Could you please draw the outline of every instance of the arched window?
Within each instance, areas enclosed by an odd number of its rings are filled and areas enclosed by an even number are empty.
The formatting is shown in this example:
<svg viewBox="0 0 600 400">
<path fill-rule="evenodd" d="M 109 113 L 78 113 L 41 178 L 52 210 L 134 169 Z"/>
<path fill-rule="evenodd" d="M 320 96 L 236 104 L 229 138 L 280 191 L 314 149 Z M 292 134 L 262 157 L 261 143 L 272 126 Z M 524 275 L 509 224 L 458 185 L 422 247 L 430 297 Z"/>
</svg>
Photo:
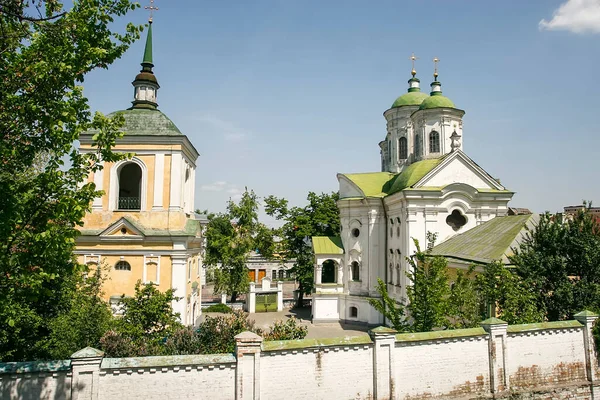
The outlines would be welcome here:
<svg viewBox="0 0 600 400">
<path fill-rule="evenodd" d="M 272 270 L 272 279 L 274 282 L 277 278 L 277 270 Z"/>
<path fill-rule="evenodd" d="M 115 266 L 115 270 L 127 271 L 131 271 L 131 267 L 129 263 L 126 261 L 120 260 L 122 261 L 118 261 Z"/>
<path fill-rule="evenodd" d="M 414 152 L 417 157 L 420 157 L 422 153 L 421 137 L 420 134 L 416 134 L 418 135 L 415 135 L 415 142 L 414 146 L 415 146 Z"/>
<path fill-rule="evenodd" d="M 280 280 L 283 279 L 284 279 L 284 270 L 282 269 L 281 268 L 278 272 L 278 276 Z"/>
<path fill-rule="evenodd" d="M 396 264 L 396 285 L 399 286 L 401 285 L 401 281 L 400 266 L 399 264 Z"/>
<path fill-rule="evenodd" d="M 389 266 L 389 276 L 388 283 L 390 284 L 394 284 L 394 271 L 392 263 L 390 263 Z"/>
<path fill-rule="evenodd" d="M 126 164 L 120 168 L 118 175 L 119 190 L 118 207 L 119 210 L 140 210 L 141 206 L 141 193 L 142 171 L 139 165 L 132 162 Z"/>
<path fill-rule="evenodd" d="M 360 281 L 360 266 L 358 262 L 357 261 L 353 261 L 351 265 L 352 279 L 354 281 Z"/>
<path fill-rule="evenodd" d="M 336 281 L 336 265 L 334 261 L 332 260 L 327 260 L 323 262 L 322 269 L 321 282 L 324 283 L 335 283 Z"/>
<path fill-rule="evenodd" d="M 398 142 L 399 150 L 399 158 L 400 160 L 404 160 L 408 158 L 408 148 L 407 141 L 406 137 L 401 137 Z"/>
<path fill-rule="evenodd" d="M 358 311 L 357 307 L 353 307 L 355 306 L 351 307 L 350 308 L 350 317 L 353 318 L 357 318 L 358 316 Z"/>
<path fill-rule="evenodd" d="M 429 152 L 432 153 L 439 153 L 440 151 L 440 140 L 439 133 L 436 131 L 431 131 L 429 135 Z"/>
</svg>

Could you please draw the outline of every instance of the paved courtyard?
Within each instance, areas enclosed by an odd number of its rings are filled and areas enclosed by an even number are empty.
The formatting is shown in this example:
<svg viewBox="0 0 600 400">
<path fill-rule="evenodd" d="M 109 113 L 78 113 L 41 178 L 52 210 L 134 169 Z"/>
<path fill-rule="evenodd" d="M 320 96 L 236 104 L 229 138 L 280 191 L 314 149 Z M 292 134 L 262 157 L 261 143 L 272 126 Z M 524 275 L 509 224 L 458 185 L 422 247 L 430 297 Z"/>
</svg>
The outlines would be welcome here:
<svg viewBox="0 0 600 400">
<path fill-rule="evenodd" d="M 295 316 L 298 322 L 308 328 L 308 333 L 306 337 L 311 339 L 318 338 L 352 337 L 368 335 L 368 327 L 364 325 L 354 324 L 329 323 L 313 324 L 310 319 L 311 309 L 307 307 L 300 309 L 286 309 L 280 312 L 256 313 L 250 315 L 249 319 L 255 321 L 256 326 L 265 329 L 272 325 L 275 320 L 286 320 Z M 203 316 L 212 315 L 217 315 L 210 313 L 204 313 Z"/>
</svg>

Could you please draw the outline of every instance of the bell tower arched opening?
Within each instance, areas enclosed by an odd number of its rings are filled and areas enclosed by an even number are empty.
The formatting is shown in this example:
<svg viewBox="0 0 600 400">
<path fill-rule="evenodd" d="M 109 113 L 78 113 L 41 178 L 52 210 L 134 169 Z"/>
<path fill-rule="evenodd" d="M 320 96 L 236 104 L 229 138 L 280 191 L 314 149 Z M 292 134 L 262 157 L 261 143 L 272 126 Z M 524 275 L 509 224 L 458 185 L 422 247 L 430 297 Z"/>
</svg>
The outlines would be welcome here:
<svg viewBox="0 0 600 400">
<path fill-rule="evenodd" d="M 140 166 L 135 163 L 128 163 L 121 167 L 118 173 L 119 194 L 118 201 L 118 210 L 141 210 L 142 172 Z"/>
</svg>

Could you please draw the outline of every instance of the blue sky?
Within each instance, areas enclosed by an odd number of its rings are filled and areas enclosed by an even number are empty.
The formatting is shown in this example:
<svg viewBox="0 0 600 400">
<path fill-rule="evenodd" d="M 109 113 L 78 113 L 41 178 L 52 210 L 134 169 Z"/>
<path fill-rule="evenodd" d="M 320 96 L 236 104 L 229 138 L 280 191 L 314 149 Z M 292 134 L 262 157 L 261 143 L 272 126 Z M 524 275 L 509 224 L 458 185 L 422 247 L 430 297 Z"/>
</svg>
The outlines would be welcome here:
<svg viewBox="0 0 600 400">
<path fill-rule="evenodd" d="M 416 67 L 423 89 L 428 92 L 433 70 L 432 57 L 438 57 L 443 92 L 465 111 L 463 140 L 465 153 L 516 194 L 511 205 L 539 211 L 556 211 L 587 198 L 600 205 L 599 183 L 600 129 L 596 118 L 600 105 L 596 87 L 600 63 L 600 0 L 424 1 L 322 1 L 262 0 L 217 2 L 201 0 L 155 0 L 160 10 L 154 15 L 154 70 L 161 86 L 158 95 L 159 106 L 191 140 L 201 154 L 197 164 L 196 207 L 213 211 L 224 210 L 228 197 L 236 198 L 245 186 L 262 196 L 272 194 L 289 199 L 292 204 L 302 204 L 308 191 L 325 192 L 338 190 L 336 172 L 367 172 L 380 170 L 379 143 L 387 134 L 383 112 L 405 91 L 410 74 L 410 53 L 419 56 Z M 133 90 L 130 83 L 139 69 L 145 39 L 141 40 L 107 70 L 94 72 L 85 80 L 85 92 L 93 109 L 107 113 L 129 107 Z M 140 8 L 126 18 L 142 24 L 149 15 Z"/>
</svg>

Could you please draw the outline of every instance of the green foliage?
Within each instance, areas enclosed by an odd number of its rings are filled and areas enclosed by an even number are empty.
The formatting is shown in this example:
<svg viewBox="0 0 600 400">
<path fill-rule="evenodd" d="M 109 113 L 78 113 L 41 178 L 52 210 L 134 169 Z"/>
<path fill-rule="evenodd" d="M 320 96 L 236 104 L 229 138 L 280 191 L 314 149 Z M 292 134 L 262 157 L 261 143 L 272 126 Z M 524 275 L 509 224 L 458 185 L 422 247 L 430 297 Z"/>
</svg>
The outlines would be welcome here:
<svg viewBox="0 0 600 400">
<path fill-rule="evenodd" d="M 536 294 L 536 307 L 546 312 L 547 319 L 552 321 L 557 320 L 571 319 L 575 313 L 585 309 L 600 311 L 600 227 L 586 206 L 580 210 L 571 218 L 563 220 L 561 215 L 543 214 L 536 227 L 530 230 L 511 259 L 516 268 L 516 272 Z"/>
<path fill-rule="evenodd" d="M 219 304 L 214 304 L 204 309 L 204 312 L 210 312 L 227 313 L 231 313 L 232 311 L 231 307 L 221 303 L 217 303 Z"/>
<path fill-rule="evenodd" d="M 80 84 L 89 71 L 106 67 L 121 56 L 138 36 L 141 28 L 128 24 L 123 33 L 112 32 L 114 20 L 139 6 L 127 0 L 79 0 L 64 8 L 60 2 L 52 0 L 34 1 L 5 1 L 0 3 L 0 137 L 0 190 L 3 194 L 0 199 L 0 357 L 3 361 L 48 358 L 54 350 L 44 344 L 55 327 L 65 323 L 53 320 L 70 312 L 73 297 L 79 286 L 78 276 L 85 271 L 73 258 L 76 229 L 94 198 L 100 195 L 93 183 L 85 181 L 91 172 L 102 168 L 99 161 L 115 161 L 124 156 L 112 152 L 111 148 L 121 133 L 117 130 L 123 121 L 121 116 L 111 120 L 99 114 L 92 115 Z M 99 131 L 95 138 L 95 152 L 80 154 L 73 147 L 81 133 L 93 129 Z M 64 160 L 68 160 L 70 167 L 64 168 Z"/>
<path fill-rule="evenodd" d="M 340 225 L 339 210 L 336 203 L 340 196 L 336 193 L 320 194 L 310 192 L 307 197 L 308 203 L 305 207 L 289 207 L 288 200 L 271 196 L 265 197 L 265 210 L 267 214 L 285 223 L 276 233 L 281 240 L 278 244 L 277 252 L 285 261 L 294 260 L 294 265 L 291 270 L 299 284 L 299 293 L 298 306 L 302 305 L 304 294 L 312 291 L 314 279 L 314 255 L 311 244 L 311 236 L 340 236 Z"/>
<path fill-rule="evenodd" d="M 447 315 L 449 324 L 451 328 L 456 329 L 470 328 L 479 326 L 479 322 L 484 319 L 482 316 L 482 297 L 475 280 L 474 273 L 475 266 L 471 266 L 467 271 L 459 270 L 457 272 L 456 278 L 450 287 Z"/>
<path fill-rule="evenodd" d="M 70 307 L 68 311 L 59 315 L 49 323 L 50 333 L 44 344 L 45 351 L 51 359 L 65 359 L 75 352 L 88 346 L 98 348 L 100 344 L 100 339 L 113 323 L 112 311 L 108 303 L 103 300 L 101 288 L 103 281 L 103 269 L 99 267 L 81 285 L 70 300 Z"/>
<path fill-rule="evenodd" d="M 430 331 L 436 328 L 445 327 L 447 324 L 449 288 L 448 278 L 446 274 L 447 262 L 445 258 L 438 256 L 431 256 L 430 251 L 436 239 L 435 235 L 428 233 L 428 248 L 424 253 L 420 248 L 418 240 L 413 239 L 417 250 L 413 256 L 407 258 L 411 268 L 407 274 L 411 282 L 407 289 L 409 303 L 407 307 L 413 320 L 412 330 L 418 332 Z"/>
<path fill-rule="evenodd" d="M 152 284 L 143 284 L 139 280 L 135 287 L 135 293 L 133 297 L 128 297 L 122 296 L 120 303 L 123 314 L 117 324 L 117 331 L 132 339 L 134 342 L 142 340 L 147 341 L 160 341 L 180 326 L 178 313 L 174 313 L 172 307 L 172 302 L 179 299 L 174 294 L 174 289 L 169 289 L 164 292 L 160 292 L 158 288 Z"/>
<path fill-rule="evenodd" d="M 205 354 L 232 353 L 235 349 L 235 336 L 244 331 L 249 331 L 258 332 L 254 325 L 254 321 L 248 320 L 248 314 L 240 310 L 234 310 L 231 314 L 224 316 L 211 317 L 207 316 L 205 320 L 200 325 L 197 331 L 197 339 L 200 345 L 196 354 Z"/>
<path fill-rule="evenodd" d="M 296 318 L 291 318 L 285 321 L 275 321 L 268 332 L 262 334 L 263 338 L 268 341 L 279 340 L 289 340 L 304 339 L 308 332 L 307 326 L 299 325 Z"/>
<path fill-rule="evenodd" d="M 372 297 L 368 299 L 370 305 L 382 314 L 395 330 L 399 332 L 406 332 L 410 330 L 409 325 L 405 318 L 405 312 L 406 306 L 403 304 L 398 302 L 389 296 L 386 283 L 378 277 L 378 282 L 376 288 L 381 297 L 376 299 Z"/>
<path fill-rule="evenodd" d="M 536 299 L 537 293 L 535 288 L 512 271 L 499 262 L 486 265 L 482 274 L 478 275 L 476 278 L 478 289 L 489 308 L 486 317 L 495 316 L 511 324 L 516 324 L 540 322 L 544 320 L 544 310 L 538 307 Z"/>
<path fill-rule="evenodd" d="M 249 279 L 246 265 L 248 257 L 251 251 L 258 250 L 264 257 L 268 258 L 272 256 L 274 248 L 273 234 L 271 230 L 258 221 L 258 198 L 253 191 L 246 190 L 238 204 L 233 201 L 229 201 L 226 213 L 221 213 L 209 216 L 209 221 L 206 233 L 207 244 L 205 261 L 209 265 L 215 266 L 220 263 L 220 268 L 214 268 L 214 287 L 215 293 L 226 293 L 232 296 L 230 301 L 235 302 L 238 293 L 244 292 L 248 289 Z"/>
</svg>

